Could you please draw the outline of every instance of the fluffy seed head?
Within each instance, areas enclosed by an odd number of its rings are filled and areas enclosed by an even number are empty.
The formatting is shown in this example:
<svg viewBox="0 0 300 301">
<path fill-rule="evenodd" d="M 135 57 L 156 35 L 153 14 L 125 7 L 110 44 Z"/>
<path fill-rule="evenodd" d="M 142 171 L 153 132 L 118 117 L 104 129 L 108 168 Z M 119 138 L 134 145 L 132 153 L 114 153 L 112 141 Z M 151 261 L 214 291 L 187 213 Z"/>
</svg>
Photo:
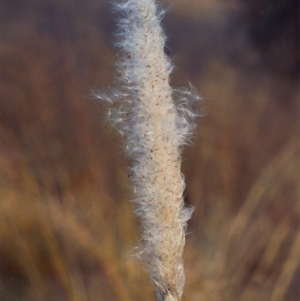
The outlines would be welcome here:
<svg viewBox="0 0 300 301">
<path fill-rule="evenodd" d="M 172 90 L 169 84 L 169 76 L 173 67 L 164 52 L 164 48 L 166 39 L 160 24 L 163 12 L 158 10 L 154 0 L 126 0 L 114 5 L 121 17 L 119 21 L 116 45 L 121 49 L 120 57 L 117 65 L 118 69 L 118 76 L 116 82 L 117 90 L 113 90 L 110 96 L 99 93 L 98 97 L 106 101 L 109 108 L 109 118 L 112 122 L 126 138 L 126 152 L 133 162 L 130 171 L 136 197 L 135 202 L 137 206 L 136 213 L 141 219 L 143 233 L 142 242 L 142 258 L 146 264 L 159 301 L 179 301 L 181 297 L 185 280 L 182 259 L 183 248 L 185 241 L 186 223 L 192 212 L 192 208 L 185 208 L 183 200 L 183 193 L 185 186 L 180 170 L 181 160 L 181 147 L 189 141 L 189 137 L 194 127 L 194 120 L 196 115 L 191 108 L 200 98 L 194 89 L 182 89 Z"/>
</svg>

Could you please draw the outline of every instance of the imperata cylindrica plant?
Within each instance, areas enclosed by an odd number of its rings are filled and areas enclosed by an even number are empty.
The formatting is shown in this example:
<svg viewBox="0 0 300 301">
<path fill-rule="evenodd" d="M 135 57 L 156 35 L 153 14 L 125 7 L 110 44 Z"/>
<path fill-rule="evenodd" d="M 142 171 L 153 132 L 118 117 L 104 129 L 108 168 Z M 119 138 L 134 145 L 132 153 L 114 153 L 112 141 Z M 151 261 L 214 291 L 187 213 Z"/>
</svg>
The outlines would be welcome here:
<svg viewBox="0 0 300 301">
<path fill-rule="evenodd" d="M 200 98 L 194 89 L 171 89 L 169 82 L 169 77 L 173 67 L 164 52 L 166 38 L 160 24 L 164 11 L 158 8 L 155 0 L 128 0 L 118 2 L 114 6 L 119 16 L 116 38 L 116 45 L 121 49 L 117 63 L 118 73 L 115 85 L 110 94 L 99 93 L 95 97 L 105 100 L 108 105 L 108 114 L 110 119 L 126 139 L 126 152 L 131 160 L 130 173 L 136 196 L 136 213 L 140 217 L 142 228 L 141 250 L 139 254 L 146 265 L 159 301 L 181 300 L 185 280 L 182 258 L 187 221 L 191 215 L 193 209 L 184 205 L 183 196 L 185 185 L 180 169 L 181 163 L 181 150 L 183 145 L 187 143 L 194 127 L 194 118 L 197 114 L 192 109 L 193 103 L 197 103 Z"/>
</svg>

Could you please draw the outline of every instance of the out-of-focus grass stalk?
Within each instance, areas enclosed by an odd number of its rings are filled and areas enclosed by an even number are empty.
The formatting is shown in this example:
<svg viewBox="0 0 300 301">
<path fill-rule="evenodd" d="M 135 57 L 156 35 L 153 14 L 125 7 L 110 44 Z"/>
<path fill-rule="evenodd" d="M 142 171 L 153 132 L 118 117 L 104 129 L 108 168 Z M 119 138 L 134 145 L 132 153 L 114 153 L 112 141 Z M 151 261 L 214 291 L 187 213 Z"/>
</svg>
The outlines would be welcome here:
<svg viewBox="0 0 300 301">
<path fill-rule="evenodd" d="M 97 94 L 98 98 L 106 100 L 109 105 L 109 117 L 119 130 L 126 138 L 126 151 L 132 160 L 131 175 L 136 195 L 137 213 L 141 220 L 143 233 L 142 248 L 139 254 L 147 265 L 153 286 L 160 301 L 180 300 L 182 294 L 185 281 L 182 258 L 183 249 L 185 242 L 186 223 L 193 210 L 184 206 L 183 193 L 185 186 L 180 169 L 181 161 L 181 147 L 187 142 L 194 127 L 193 119 L 196 115 L 191 108 L 192 103 L 197 101 L 201 98 L 192 90 L 182 89 L 173 90 L 169 84 L 169 76 L 173 67 L 164 52 L 165 38 L 160 22 L 164 12 L 158 9 L 154 0 L 131 0 L 120 2 L 114 6 L 121 17 L 118 23 L 117 46 L 122 49 L 118 63 L 118 77 L 116 83 L 116 89 L 109 95 Z"/>
</svg>

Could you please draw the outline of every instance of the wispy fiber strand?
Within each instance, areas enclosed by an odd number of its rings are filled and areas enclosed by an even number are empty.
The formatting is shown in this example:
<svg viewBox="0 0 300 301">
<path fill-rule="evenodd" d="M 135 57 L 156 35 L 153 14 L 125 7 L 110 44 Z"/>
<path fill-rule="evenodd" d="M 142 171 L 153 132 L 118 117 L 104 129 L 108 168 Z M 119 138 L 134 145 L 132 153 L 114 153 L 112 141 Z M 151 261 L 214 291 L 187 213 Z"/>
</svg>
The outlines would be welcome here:
<svg viewBox="0 0 300 301">
<path fill-rule="evenodd" d="M 143 235 L 141 256 L 146 264 L 159 301 L 181 300 L 185 278 L 183 268 L 182 255 L 185 242 L 186 223 L 193 210 L 184 206 L 183 193 L 185 186 L 180 170 L 181 160 L 181 148 L 187 142 L 194 127 L 194 118 L 196 114 L 192 112 L 191 106 L 201 98 L 192 90 L 183 89 L 173 90 L 169 84 L 169 78 L 172 68 L 170 61 L 164 53 L 164 48 L 166 39 L 160 24 L 164 11 L 158 9 L 154 0 L 130 0 L 117 3 L 115 7 L 120 16 L 116 44 L 121 50 L 118 66 L 118 76 L 116 82 L 116 89 L 112 91 L 111 95 L 97 94 L 98 98 L 106 100 L 109 106 L 109 117 L 119 130 L 126 138 L 126 151 L 133 162 L 131 168 L 131 177 L 136 195 L 137 214 L 141 219 Z"/>
</svg>

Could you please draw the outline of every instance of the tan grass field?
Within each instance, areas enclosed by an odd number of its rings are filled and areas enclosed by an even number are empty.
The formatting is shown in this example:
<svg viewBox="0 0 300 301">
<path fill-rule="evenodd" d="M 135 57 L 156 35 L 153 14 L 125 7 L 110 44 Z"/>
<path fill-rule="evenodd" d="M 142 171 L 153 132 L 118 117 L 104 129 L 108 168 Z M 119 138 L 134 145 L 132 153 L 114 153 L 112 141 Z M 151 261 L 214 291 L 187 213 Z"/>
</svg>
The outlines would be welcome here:
<svg viewBox="0 0 300 301">
<path fill-rule="evenodd" d="M 83 0 L 50 1 L 42 0 L 10 1 L 0 0 L 0 250 L 0 301 L 7 301 L 104 301 L 154 300 L 155 296 L 144 269 L 133 256 L 139 237 L 139 226 L 133 212 L 131 185 L 126 169 L 127 163 L 123 153 L 122 139 L 106 120 L 106 112 L 101 104 L 91 98 L 92 89 L 106 89 L 113 81 L 116 50 L 112 45 L 115 15 L 111 13 L 111 5 L 102 0 Z M 169 38 L 167 52 L 176 64 L 171 83 L 176 86 L 186 86 L 189 81 L 203 94 L 206 113 L 199 121 L 193 144 L 184 150 L 183 172 L 187 183 L 185 200 L 196 207 L 190 222 L 184 256 L 187 279 L 183 300 L 196 301 L 266 301 L 297 301 L 300 297 L 300 189 L 299 76 L 289 71 L 299 62 L 297 45 L 278 38 L 260 48 L 251 43 L 247 30 L 237 26 L 235 17 L 242 6 L 237 2 L 180 1 L 176 0 L 164 20 L 164 27 Z"/>
</svg>

